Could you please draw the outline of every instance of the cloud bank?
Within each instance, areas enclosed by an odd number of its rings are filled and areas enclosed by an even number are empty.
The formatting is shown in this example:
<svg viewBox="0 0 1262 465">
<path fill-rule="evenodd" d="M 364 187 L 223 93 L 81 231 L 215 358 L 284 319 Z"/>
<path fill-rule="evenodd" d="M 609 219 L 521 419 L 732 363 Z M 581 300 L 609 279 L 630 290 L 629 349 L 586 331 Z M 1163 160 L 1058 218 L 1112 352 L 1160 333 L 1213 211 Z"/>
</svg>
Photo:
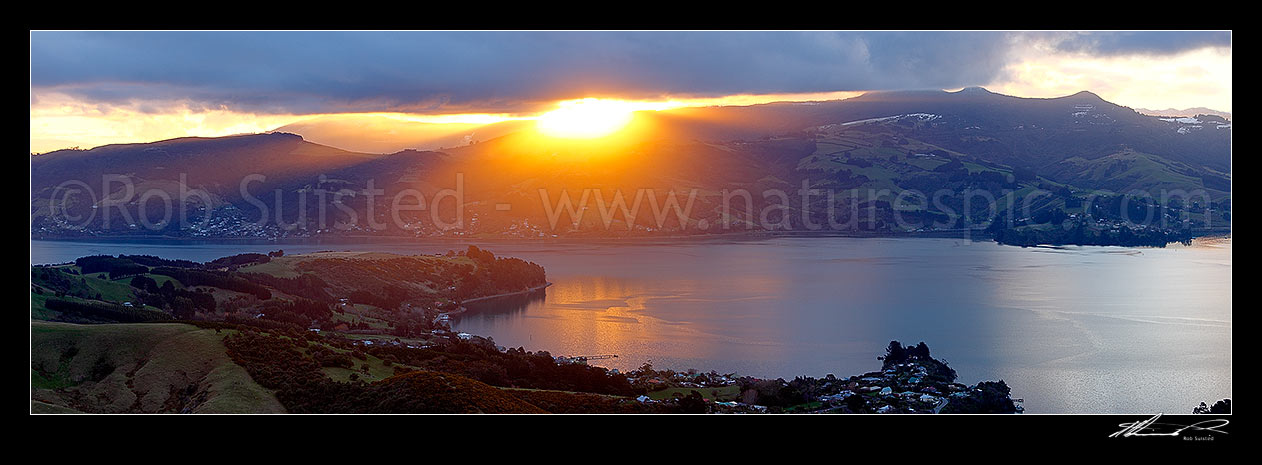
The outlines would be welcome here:
<svg viewBox="0 0 1262 465">
<path fill-rule="evenodd" d="M 541 110 L 555 100 L 591 96 L 649 99 L 665 96 L 710 97 L 722 95 L 945 88 L 988 84 L 1001 76 L 1015 48 L 1039 43 L 1060 51 L 1104 55 L 1130 53 L 1167 54 L 1199 47 L 1230 45 L 1230 33 L 1087 33 L 923 32 L 39 32 L 31 32 L 31 79 L 34 105 L 43 93 L 63 94 L 84 102 L 117 105 L 130 104 L 143 113 L 147 102 L 182 102 L 192 110 L 223 110 L 267 114 L 300 114 L 385 111 L 419 113 L 485 112 L 522 114 Z"/>
</svg>

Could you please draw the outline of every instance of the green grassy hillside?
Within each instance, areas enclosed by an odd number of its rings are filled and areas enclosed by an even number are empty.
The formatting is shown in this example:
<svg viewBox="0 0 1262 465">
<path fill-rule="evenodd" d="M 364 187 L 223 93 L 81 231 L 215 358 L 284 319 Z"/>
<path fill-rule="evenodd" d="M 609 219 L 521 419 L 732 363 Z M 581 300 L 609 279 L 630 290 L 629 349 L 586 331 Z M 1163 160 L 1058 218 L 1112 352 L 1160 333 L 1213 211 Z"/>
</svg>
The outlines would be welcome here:
<svg viewBox="0 0 1262 465">
<path fill-rule="evenodd" d="M 1164 159 L 1157 156 L 1131 150 L 1124 150 L 1107 156 L 1091 160 L 1078 157 L 1070 158 L 1048 168 L 1049 175 L 1061 182 L 1092 189 L 1105 189 L 1123 193 L 1133 190 L 1143 190 L 1156 194 L 1166 190 L 1181 189 L 1187 191 L 1194 191 L 1203 188 L 1215 200 L 1226 196 L 1230 193 L 1205 186 L 1198 171 L 1185 164 Z"/>
<path fill-rule="evenodd" d="M 281 278 L 292 278 L 305 273 L 313 274 L 326 282 L 335 293 L 344 294 L 357 289 L 372 289 L 382 286 L 395 286 L 426 295 L 438 291 L 442 286 L 437 281 L 442 281 L 444 277 L 454 275 L 451 271 L 458 267 L 475 267 L 476 263 L 466 257 L 406 256 L 383 253 L 349 252 L 320 252 L 273 258 L 266 263 L 256 264 L 240 268 L 241 272 L 267 274 Z"/>
<path fill-rule="evenodd" d="M 222 343 L 222 334 L 183 324 L 117 324 L 85 325 L 40 321 L 31 321 L 31 367 L 32 411 L 52 413 L 86 412 L 97 413 L 283 413 L 284 409 L 272 393 L 255 383 L 244 370 L 229 359 Z"/>
</svg>

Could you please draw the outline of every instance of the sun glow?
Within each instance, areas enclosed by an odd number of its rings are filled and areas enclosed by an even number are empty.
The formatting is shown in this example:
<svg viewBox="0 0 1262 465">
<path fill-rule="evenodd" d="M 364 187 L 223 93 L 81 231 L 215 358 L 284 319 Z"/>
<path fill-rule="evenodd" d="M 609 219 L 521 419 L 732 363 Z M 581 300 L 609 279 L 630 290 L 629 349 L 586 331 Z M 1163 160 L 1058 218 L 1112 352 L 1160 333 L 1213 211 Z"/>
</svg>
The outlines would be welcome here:
<svg viewBox="0 0 1262 465">
<path fill-rule="evenodd" d="M 604 137 L 618 131 L 631 122 L 634 111 L 663 110 L 683 106 L 675 102 L 637 102 L 607 99 L 587 98 L 560 102 L 558 109 L 540 115 L 536 121 L 538 131 L 549 137 L 585 139 Z"/>
<path fill-rule="evenodd" d="M 75 146 L 89 148 L 107 144 L 145 142 L 188 136 L 214 137 L 234 134 L 268 132 L 287 125 L 313 121 L 323 118 L 343 120 L 362 126 L 376 117 L 403 122 L 429 123 L 432 129 L 455 133 L 473 133 L 477 126 L 510 121 L 534 120 L 538 134 L 551 138 L 596 139 L 627 133 L 635 124 L 634 112 L 668 110 L 689 107 L 749 105 L 782 101 L 811 101 L 850 98 L 862 92 L 843 92 L 808 94 L 742 94 L 716 97 L 664 96 L 659 100 L 628 100 L 609 98 L 587 98 L 558 102 L 553 110 L 540 114 L 524 113 L 422 114 L 386 112 L 291 114 L 258 114 L 222 108 L 206 109 L 191 102 L 137 101 L 126 104 L 108 104 L 87 102 L 53 91 L 37 93 L 32 90 L 30 152 L 45 152 Z M 405 146 L 370 149 L 384 151 L 401 149 Z"/>
</svg>

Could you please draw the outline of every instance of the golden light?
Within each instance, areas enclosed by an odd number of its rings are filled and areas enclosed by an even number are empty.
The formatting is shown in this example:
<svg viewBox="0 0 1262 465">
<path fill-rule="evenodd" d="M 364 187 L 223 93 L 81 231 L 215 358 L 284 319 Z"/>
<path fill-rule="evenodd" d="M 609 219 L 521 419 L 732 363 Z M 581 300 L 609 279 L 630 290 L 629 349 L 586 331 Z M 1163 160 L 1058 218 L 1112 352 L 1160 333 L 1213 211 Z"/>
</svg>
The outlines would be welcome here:
<svg viewBox="0 0 1262 465">
<path fill-rule="evenodd" d="M 856 96 L 862 92 L 842 92 L 807 94 L 743 94 L 713 97 L 667 96 L 655 101 L 588 98 L 560 102 L 555 110 L 540 115 L 496 113 L 461 114 L 415 114 L 391 112 L 375 112 L 318 114 L 259 114 L 222 109 L 193 111 L 183 102 L 134 102 L 123 106 L 87 102 L 53 91 L 40 91 L 31 105 L 30 152 L 44 152 L 75 146 L 89 148 L 107 144 L 146 142 L 185 136 L 215 137 L 234 134 L 267 132 L 286 125 L 325 119 L 339 119 L 361 126 L 377 117 L 403 122 L 430 123 L 425 131 L 470 132 L 479 126 L 514 120 L 536 120 L 538 134 L 551 139 L 565 138 L 580 142 L 590 138 L 604 140 L 614 133 L 625 135 L 635 126 L 634 112 L 667 110 L 686 107 L 749 105 L 782 101 L 811 101 L 841 99 Z M 394 127 L 385 130 L 394 136 Z"/>
<path fill-rule="evenodd" d="M 1034 98 L 1062 97 L 1086 89 L 1113 103 L 1138 108 L 1153 109 L 1206 107 L 1227 112 L 1232 111 L 1232 57 L 1230 48 L 1204 48 L 1162 57 L 1135 55 L 1100 57 L 1069 53 L 1057 53 L 1039 49 L 1017 52 L 1018 59 L 1007 65 L 1002 75 L 1002 80 L 985 85 L 986 89 L 1003 94 Z"/>
<path fill-rule="evenodd" d="M 607 99 L 586 98 L 561 102 L 558 109 L 540 115 L 536 121 L 538 132 L 548 136 L 562 138 L 587 139 L 603 137 L 618 131 L 630 123 L 634 112 L 644 110 L 658 110 L 672 108 L 674 102 L 635 102 Z"/>
</svg>

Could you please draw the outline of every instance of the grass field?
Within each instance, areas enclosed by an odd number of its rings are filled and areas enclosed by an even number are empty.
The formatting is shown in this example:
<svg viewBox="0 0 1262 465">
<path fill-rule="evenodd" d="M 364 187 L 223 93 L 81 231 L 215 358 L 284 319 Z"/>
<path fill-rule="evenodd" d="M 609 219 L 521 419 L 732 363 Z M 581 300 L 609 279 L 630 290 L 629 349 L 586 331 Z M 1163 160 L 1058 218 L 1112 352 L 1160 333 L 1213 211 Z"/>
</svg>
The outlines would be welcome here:
<svg viewBox="0 0 1262 465">
<path fill-rule="evenodd" d="M 46 288 L 55 288 L 62 283 L 68 288 L 63 289 L 69 294 L 93 298 L 99 293 L 100 300 L 116 302 L 131 301 L 135 296 L 133 289 L 126 280 L 112 281 L 107 278 L 102 278 L 100 273 L 84 275 L 77 275 L 66 272 L 71 267 L 59 267 L 39 269 L 32 267 L 32 279 L 34 283 Z"/>
<path fill-rule="evenodd" d="M 118 282 L 99 278 L 94 276 L 84 276 L 88 286 L 101 294 L 101 300 L 118 302 L 127 301 L 134 299 L 134 294 L 133 289 L 128 282 Z"/>
<path fill-rule="evenodd" d="M 31 347 L 32 409 L 43 412 L 70 411 L 109 413 L 154 413 L 177 412 L 208 413 L 280 413 L 285 411 L 273 394 L 255 383 L 244 370 L 229 359 L 222 343 L 223 334 L 179 323 L 82 325 L 41 321 L 31 321 Z"/>
<path fill-rule="evenodd" d="M 55 318 L 61 313 L 47 309 L 45 305 L 50 296 L 47 294 L 38 294 L 34 292 L 31 292 L 31 319 L 36 320 L 50 320 Z"/>
<path fill-rule="evenodd" d="M 388 321 L 383 317 L 387 312 L 377 307 L 366 304 L 350 304 L 339 307 L 343 313 L 335 313 L 333 318 L 334 324 L 339 323 L 349 323 L 362 322 L 372 329 L 384 332 L 388 332 L 391 328 Z"/>
<path fill-rule="evenodd" d="M 154 280 L 159 287 L 163 286 L 165 282 L 170 281 L 177 288 L 184 288 L 182 283 L 169 276 L 165 275 L 147 273 L 142 275 Z M 129 286 L 133 276 L 127 276 L 112 280 L 112 282 L 124 285 Z"/>
<path fill-rule="evenodd" d="M 266 263 L 252 265 L 240 268 L 239 271 L 243 272 L 258 273 L 271 275 L 284 278 L 291 278 L 301 275 L 294 267 L 301 256 L 287 256 L 272 259 Z"/>
<path fill-rule="evenodd" d="M 357 259 L 366 260 L 399 258 L 400 255 L 376 252 L 315 252 L 271 258 L 267 263 L 256 264 L 240 268 L 239 271 L 246 272 L 267 274 L 279 277 L 290 278 L 300 276 L 299 266 L 303 263 L 316 260 L 341 259 Z M 431 260 L 442 260 L 442 258 L 434 257 L 422 257 Z"/>
<path fill-rule="evenodd" d="M 360 360 L 352 357 L 354 365 L 351 369 L 336 367 L 326 367 L 322 368 L 323 372 L 332 380 L 341 382 L 345 382 L 349 381 L 352 374 L 357 374 L 359 379 L 370 383 L 388 378 L 395 375 L 394 366 L 387 367 L 381 359 L 371 355 L 367 355 L 367 360 Z M 349 354 L 349 352 L 341 349 L 332 349 L 336 352 Z M 364 366 L 368 366 L 368 372 L 363 371 Z M 410 370 L 417 370 L 413 366 Z"/>
<path fill-rule="evenodd" d="M 305 274 L 312 275 L 326 283 L 328 291 L 335 294 L 346 294 L 359 289 L 380 289 L 386 287 L 401 288 L 414 295 L 425 295 L 437 293 L 440 286 L 434 282 L 444 276 L 450 276 L 454 269 L 476 265 L 474 261 L 465 256 L 406 255 L 372 252 L 314 252 L 273 258 L 267 263 L 241 267 L 240 272 L 267 274 L 284 278 L 290 278 Z"/>
<path fill-rule="evenodd" d="M 911 156 L 907 158 L 905 162 L 910 165 L 912 165 L 927 171 L 931 171 L 936 168 L 949 162 L 944 158 L 938 157 L 928 158 Z"/>
</svg>

